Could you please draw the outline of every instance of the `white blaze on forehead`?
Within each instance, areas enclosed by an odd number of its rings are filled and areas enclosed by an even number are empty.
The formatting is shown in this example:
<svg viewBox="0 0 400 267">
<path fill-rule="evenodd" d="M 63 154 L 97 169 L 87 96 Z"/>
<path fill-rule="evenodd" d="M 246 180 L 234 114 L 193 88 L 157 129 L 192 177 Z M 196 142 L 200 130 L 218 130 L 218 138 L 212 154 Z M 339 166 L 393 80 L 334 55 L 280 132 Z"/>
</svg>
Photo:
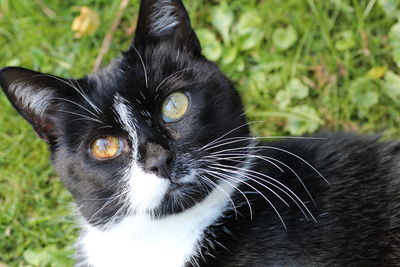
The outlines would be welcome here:
<svg viewBox="0 0 400 267">
<path fill-rule="evenodd" d="M 37 88 L 33 87 L 28 84 L 24 83 L 13 83 L 10 87 L 9 92 L 14 95 L 17 99 L 23 103 L 24 108 L 30 109 L 39 116 L 42 116 L 45 111 L 51 102 L 53 96 L 53 92 L 49 89 L 45 88 Z"/>
<path fill-rule="evenodd" d="M 128 104 L 130 103 L 124 98 L 118 94 L 116 94 L 114 98 L 114 110 L 117 116 L 117 119 L 120 125 L 129 135 L 129 137 L 132 143 L 133 148 L 132 149 L 132 153 L 134 160 L 137 160 L 138 142 L 138 138 L 136 129 L 137 127 L 137 122 L 136 118 L 133 117 L 132 110 Z"/>
<path fill-rule="evenodd" d="M 163 32 L 171 29 L 180 23 L 179 22 L 177 17 L 174 13 L 176 9 L 176 7 L 172 5 L 171 1 L 167 0 L 163 0 L 165 1 L 160 1 L 154 4 L 154 11 L 150 19 L 151 19 L 150 29 L 150 33 L 156 36 L 160 36 Z"/>
<path fill-rule="evenodd" d="M 114 99 L 114 109 L 117 116 L 117 119 L 123 129 L 127 132 L 132 143 L 131 154 L 131 161 L 128 166 L 127 165 L 123 175 L 129 191 L 128 195 L 131 209 L 136 212 L 143 212 L 150 211 L 158 207 L 161 203 L 168 189 L 170 182 L 153 174 L 147 173 L 143 171 L 138 161 L 139 140 L 137 134 L 138 123 L 132 114 L 132 110 L 129 105 L 128 101 L 124 98 L 117 94 Z"/>
</svg>

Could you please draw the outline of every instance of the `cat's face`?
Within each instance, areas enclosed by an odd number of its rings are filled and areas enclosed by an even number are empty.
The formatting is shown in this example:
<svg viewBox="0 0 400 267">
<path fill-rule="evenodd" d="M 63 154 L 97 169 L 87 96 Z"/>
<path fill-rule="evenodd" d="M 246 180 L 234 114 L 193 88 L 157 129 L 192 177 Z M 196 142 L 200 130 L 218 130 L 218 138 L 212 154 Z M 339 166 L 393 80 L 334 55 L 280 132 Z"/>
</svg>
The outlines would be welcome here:
<svg viewBox="0 0 400 267">
<path fill-rule="evenodd" d="M 0 73 L 1 85 L 15 108 L 32 124 L 38 135 L 50 144 L 54 166 L 65 184 L 73 195 L 83 216 L 92 224 L 103 224 L 130 214 L 147 213 L 157 216 L 163 216 L 190 208 L 209 194 L 219 182 L 217 178 L 204 171 L 207 161 L 204 156 L 218 149 L 226 149 L 233 145 L 238 146 L 238 142 L 212 148 L 226 138 L 249 136 L 239 96 L 230 83 L 214 64 L 208 61 L 201 55 L 199 42 L 190 26 L 188 15 L 180 1 L 142 1 L 136 36 L 131 46 L 123 56 L 101 71 L 78 80 L 60 78 L 14 67 L 2 69 Z"/>
</svg>

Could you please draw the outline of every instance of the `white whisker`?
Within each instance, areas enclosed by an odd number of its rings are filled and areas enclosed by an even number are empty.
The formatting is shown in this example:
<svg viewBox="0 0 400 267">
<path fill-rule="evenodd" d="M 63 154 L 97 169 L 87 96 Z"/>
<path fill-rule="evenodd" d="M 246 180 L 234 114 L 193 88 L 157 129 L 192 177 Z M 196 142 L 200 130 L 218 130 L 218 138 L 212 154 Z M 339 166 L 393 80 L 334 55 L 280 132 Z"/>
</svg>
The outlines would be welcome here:
<svg viewBox="0 0 400 267">
<path fill-rule="evenodd" d="M 244 124 L 238 126 L 224 134 L 210 142 L 198 149 L 198 151 L 202 150 L 206 150 L 205 148 L 209 147 L 210 146 L 222 138 L 237 130 L 241 128 L 255 123 L 259 123 L 263 121 L 254 121 L 252 122 L 248 122 Z"/>
<path fill-rule="evenodd" d="M 281 164 L 292 172 L 296 177 L 302 185 L 305 190 L 316 207 L 317 207 L 317 205 L 314 199 L 309 191 L 307 187 L 304 183 L 301 178 L 295 170 L 283 162 L 272 157 L 263 156 L 259 155 L 255 155 L 243 153 L 224 153 L 218 154 L 220 153 L 215 153 L 214 155 L 210 156 L 211 155 L 203 157 L 206 158 L 215 158 L 215 156 L 221 156 L 216 158 L 218 158 L 218 160 L 231 160 L 231 161 L 236 158 L 249 157 L 255 157 L 266 160 L 271 161 L 275 161 Z"/>
<path fill-rule="evenodd" d="M 120 199 L 119 198 L 127 193 L 128 192 L 124 191 L 112 197 L 103 204 L 101 208 L 99 208 L 88 220 L 87 219 L 88 223 L 95 223 L 91 221 L 95 218 L 96 214 L 97 215 L 110 204 L 116 200 L 116 199 Z"/>
<path fill-rule="evenodd" d="M 253 217 L 253 213 L 250 201 L 249 200 L 245 194 L 235 185 L 226 180 L 219 176 L 218 177 L 218 173 L 208 170 L 204 170 L 208 173 L 207 174 L 212 176 L 223 181 L 234 188 L 236 190 L 244 197 L 246 201 L 249 208 L 250 218 L 252 221 Z"/>
<path fill-rule="evenodd" d="M 306 186 L 301 178 L 296 171 L 292 170 L 294 169 L 290 167 L 290 166 L 279 160 L 275 159 L 271 157 L 270 159 L 275 161 L 281 164 L 292 172 L 296 177 L 302 185 L 305 190 L 313 203 L 314 203 L 315 207 L 319 208 L 318 207 L 312 195 L 308 189 L 308 187 Z"/>
<path fill-rule="evenodd" d="M 88 109 L 81 105 L 73 101 L 63 98 L 56 97 L 52 97 L 52 99 L 65 101 L 70 103 L 74 104 L 79 107 L 86 111 L 97 118 L 100 118 L 97 116 L 98 115 L 94 113 Z"/>
<path fill-rule="evenodd" d="M 221 192 L 227 196 L 232 205 L 233 209 L 234 209 L 236 218 L 237 218 L 237 214 L 238 215 L 236 206 L 233 200 L 229 194 L 220 186 L 216 183 L 215 183 L 210 179 L 204 175 L 202 175 L 200 174 L 199 176 L 202 180 L 203 178 L 205 182 L 210 183 L 211 186 L 213 186 Z"/>
<path fill-rule="evenodd" d="M 103 124 L 103 122 L 97 119 L 95 119 L 91 117 L 81 114 L 69 111 L 63 110 L 59 110 L 57 111 L 62 112 L 75 115 L 84 119 L 91 121 L 93 121 L 98 123 Z"/>
<path fill-rule="evenodd" d="M 250 180 L 254 181 L 254 182 L 268 190 L 272 193 L 283 202 L 286 206 L 290 207 L 290 205 L 277 193 L 266 185 L 262 183 L 259 181 L 253 179 L 249 179 L 249 177 L 245 176 L 248 174 L 242 173 L 240 174 L 243 176 L 244 176 Z M 226 166 L 219 164 L 212 164 L 207 167 L 224 172 L 228 172 L 233 174 L 237 174 L 238 172 L 234 170 L 226 169 L 227 166 Z M 244 181 L 241 183 L 243 183 L 249 186 L 254 189 L 255 189 L 253 186 Z M 265 182 L 269 182 L 264 180 L 263 180 Z M 268 183 L 272 185 L 274 184 L 270 183 Z M 218 167 L 218 166 L 222 166 L 223 167 Z"/>
<path fill-rule="evenodd" d="M 285 229 L 287 229 L 286 225 L 283 220 L 283 219 L 278 211 L 271 201 L 263 194 L 256 188 L 248 183 L 244 181 L 219 172 L 215 172 L 211 170 L 208 171 L 211 172 L 217 175 L 221 175 L 226 178 L 222 180 L 228 179 L 240 182 L 241 183 L 243 183 L 247 185 L 257 192 L 259 193 L 259 195 L 263 197 L 269 204 L 273 209 L 279 218 L 281 222 Z M 287 203 L 285 204 L 289 206 Z"/>
<path fill-rule="evenodd" d="M 81 89 L 78 89 L 74 83 L 73 84 L 72 80 L 62 79 L 56 76 L 51 75 L 47 74 L 38 74 L 40 75 L 36 75 L 36 77 L 44 76 L 45 77 L 49 77 L 61 82 L 65 84 L 70 87 L 81 95 L 85 101 L 87 101 L 90 106 L 98 113 L 102 113 L 100 109 L 95 105 L 93 103 L 89 98 L 84 92 L 80 86 L 78 81 L 75 79 L 74 79 L 76 83 L 79 87 Z"/>
<path fill-rule="evenodd" d="M 139 52 L 136 48 L 137 47 L 132 46 L 130 46 L 134 49 L 138 56 L 140 60 L 144 71 L 144 75 L 145 79 L 146 88 L 148 88 L 148 79 L 146 67 L 143 59 Z"/>
<path fill-rule="evenodd" d="M 245 136 L 243 137 L 232 137 L 223 139 L 215 143 L 215 145 L 208 148 L 204 150 L 209 150 L 214 149 L 218 147 L 224 146 L 226 145 L 244 141 L 248 140 L 251 141 L 256 141 L 260 139 L 291 139 L 310 140 L 325 140 L 329 138 L 319 137 L 305 137 L 285 136 L 280 136 L 260 137 L 254 137 L 250 136 L 246 137 Z M 221 143 L 221 142 L 225 142 L 226 143 Z"/>
<path fill-rule="evenodd" d="M 159 83 L 160 84 L 156 87 L 155 91 L 157 92 L 161 85 L 167 81 L 169 79 L 175 75 L 179 74 L 185 71 L 191 70 L 195 70 L 197 68 L 185 68 L 187 69 L 183 69 L 173 73 L 173 74 L 170 75 Z"/>
<path fill-rule="evenodd" d="M 102 112 L 90 99 L 84 91 L 77 80 L 75 79 L 74 78 L 75 82 L 76 83 L 80 90 L 79 90 L 75 87 L 73 87 L 74 89 L 78 91 L 78 93 L 80 93 L 84 99 L 88 102 L 97 113 L 102 113 Z M 72 84 L 72 79 L 71 82 Z"/>
<path fill-rule="evenodd" d="M 259 159 L 271 164 L 272 165 L 282 172 L 284 172 L 284 171 L 280 166 L 273 162 L 269 159 L 267 157 L 256 155 L 244 153 L 210 153 L 210 155 L 208 156 L 204 156 L 204 158 L 208 158 L 214 156 L 241 156 L 253 158 Z"/>
<path fill-rule="evenodd" d="M 282 192 L 292 200 L 299 208 L 304 215 L 308 221 L 308 217 L 302 207 L 304 207 L 307 212 L 314 221 L 317 221 L 311 212 L 304 203 L 292 190 L 282 183 L 272 177 L 262 173 L 251 170 L 238 167 L 234 166 L 224 165 L 216 163 L 211 164 L 215 166 L 215 165 L 226 168 L 232 168 L 240 171 L 244 173 L 242 174 L 254 182 L 258 183 L 260 182 L 258 182 L 252 179 L 252 178 L 256 179 L 260 179 L 261 181 L 265 182 L 281 191 Z M 264 179 L 261 177 L 264 177 L 277 183 L 277 185 Z M 283 187 L 286 190 L 284 190 L 278 186 L 279 185 Z M 229 172 L 235 173 L 237 173 L 233 171 Z M 269 188 L 266 189 L 270 190 Z M 287 190 L 288 192 L 284 191 Z M 300 203 L 301 205 L 298 204 Z"/>
<path fill-rule="evenodd" d="M 217 152 L 219 153 L 233 151 L 241 149 L 266 149 L 277 150 L 286 153 L 295 157 L 300 160 L 311 168 L 321 177 L 322 177 L 325 182 L 329 185 L 331 185 L 330 184 L 324 176 L 313 166 L 307 161 L 301 157 L 296 154 L 281 148 L 277 147 L 261 145 L 259 146 L 252 146 L 240 147 L 225 149 Z"/>
<path fill-rule="evenodd" d="M 128 202 L 124 202 L 121 206 L 113 215 L 109 220 L 104 226 L 103 229 L 109 229 L 109 225 L 115 224 L 114 223 L 118 217 L 121 212 L 125 210 L 128 210 L 129 203 Z"/>
</svg>

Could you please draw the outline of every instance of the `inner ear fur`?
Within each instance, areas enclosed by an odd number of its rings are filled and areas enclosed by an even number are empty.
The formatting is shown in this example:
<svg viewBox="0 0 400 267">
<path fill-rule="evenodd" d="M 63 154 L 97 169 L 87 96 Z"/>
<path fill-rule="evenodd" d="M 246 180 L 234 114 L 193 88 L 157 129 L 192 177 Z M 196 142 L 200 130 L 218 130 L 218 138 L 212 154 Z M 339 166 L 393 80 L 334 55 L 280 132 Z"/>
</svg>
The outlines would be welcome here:
<svg viewBox="0 0 400 267">
<path fill-rule="evenodd" d="M 54 140 L 58 135 L 54 124 L 55 116 L 57 109 L 57 99 L 64 97 L 69 93 L 72 93 L 71 87 L 68 84 L 68 80 L 58 77 L 18 67 L 8 67 L 0 70 L 0 84 L 11 103 L 14 107 L 32 126 L 40 138 L 47 142 Z"/>
<path fill-rule="evenodd" d="M 161 44 L 165 44 L 174 49 L 185 50 L 197 54 L 201 53 L 200 43 L 195 33 L 192 28 L 188 14 L 181 0 L 142 0 L 140 8 L 136 32 L 132 45 L 137 49 L 142 50 L 146 47 L 151 46 L 156 46 Z"/>
</svg>

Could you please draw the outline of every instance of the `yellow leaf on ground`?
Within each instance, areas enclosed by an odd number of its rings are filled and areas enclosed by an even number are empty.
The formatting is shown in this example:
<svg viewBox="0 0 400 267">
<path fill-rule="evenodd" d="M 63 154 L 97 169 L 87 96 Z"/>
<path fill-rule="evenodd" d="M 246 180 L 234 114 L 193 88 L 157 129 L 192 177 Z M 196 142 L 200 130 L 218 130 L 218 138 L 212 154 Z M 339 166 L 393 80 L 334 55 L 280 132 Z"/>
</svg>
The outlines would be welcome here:
<svg viewBox="0 0 400 267">
<path fill-rule="evenodd" d="M 368 77 L 374 79 L 378 79 L 382 78 L 385 74 L 387 70 L 387 67 L 385 66 L 378 66 L 370 69 L 367 74 Z"/>
<path fill-rule="evenodd" d="M 86 35 L 91 35 L 95 32 L 98 27 L 100 22 L 99 17 L 96 11 L 94 11 L 89 8 L 83 5 L 80 9 L 80 15 L 74 19 L 71 28 L 75 33 L 74 36 L 76 38 L 80 38 Z"/>
</svg>

